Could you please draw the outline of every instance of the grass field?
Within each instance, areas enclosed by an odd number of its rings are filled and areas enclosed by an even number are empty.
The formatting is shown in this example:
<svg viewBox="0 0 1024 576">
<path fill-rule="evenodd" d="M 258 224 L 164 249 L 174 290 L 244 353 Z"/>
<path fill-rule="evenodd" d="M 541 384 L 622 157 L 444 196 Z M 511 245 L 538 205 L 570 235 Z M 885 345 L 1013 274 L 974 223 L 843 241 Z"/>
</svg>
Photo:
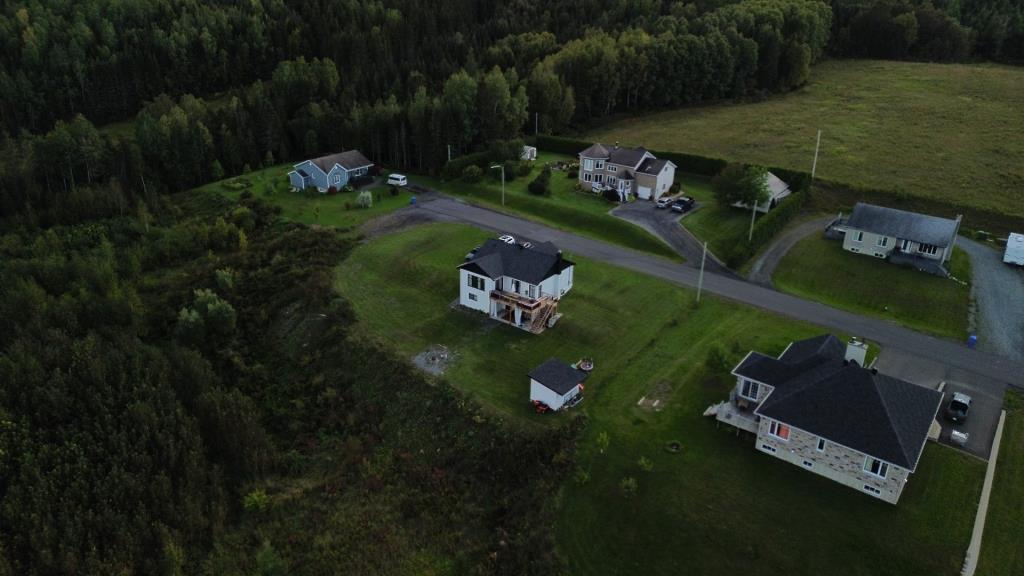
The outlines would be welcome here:
<svg viewBox="0 0 1024 576">
<path fill-rule="evenodd" d="M 708 405 L 727 396 L 732 381 L 704 366 L 709 349 L 720 345 L 734 361 L 751 348 L 778 354 L 790 340 L 817 334 L 819 329 L 710 297 L 695 308 L 692 292 L 664 282 L 571 255 L 577 262 L 575 286 L 559 307 L 565 315 L 556 327 L 538 336 L 487 321 L 483 316 L 452 310 L 447 306 L 459 293 L 454 268 L 466 250 L 490 234 L 459 225 L 435 224 L 380 238 L 357 248 L 337 270 L 337 287 L 352 303 L 367 337 L 378 339 L 409 357 L 435 343 L 448 345 L 457 359 L 445 379 L 482 402 L 492 413 L 527 427 L 556 426 L 572 415 L 535 415 L 528 406 L 526 371 L 552 355 L 571 361 L 585 354 L 595 358 L 596 366 L 579 409 L 589 417 L 580 445 L 578 479 L 563 486 L 555 539 L 573 574 L 725 574 L 863 575 L 887 573 L 909 575 L 957 575 L 967 542 L 984 468 L 980 463 L 944 447 L 930 444 L 898 507 L 891 506 L 754 451 L 751 438 L 739 438 L 699 415 Z M 621 492 L 620 481 L 628 476 L 636 479 L 638 488 L 631 497 Z M 660 412 L 638 407 L 639 398 L 660 397 Z M 608 449 L 599 452 L 596 439 L 602 432 L 609 435 Z M 665 443 L 675 440 L 684 446 L 679 454 L 666 452 Z M 654 469 L 644 472 L 637 463 L 641 455 L 651 461 Z"/>
<path fill-rule="evenodd" d="M 821 63 L 813 68 L 810 83 L 797 91 L 758 103 L 718 105 L 681 109 L 616 121 L 587 133 L 588 139 L 644 146 L 651 149 L 688 152 L 734 160 L 810 171 L 817 128 L 822 130 L 821 151 L 817 166 L 818 177 L 890 190 L 901 189 L 914 194 L 1024 216 L 1024 204 L 1018 196 L 1024 182 L 1024 68 L 1006 66 L 841 60 Z"/>
<path fill-rule="evenodd" d="M 855 312 L 896 321 L 914 329 L 957 339 L 966 338 L 970 288 L 953 281 L 891 264 L 883 260 L 844 251 L 840 242 L 813 235 L 797 243 L 780 262 L 773 276 L 773 284 L 782 291 Z M 971 279 L 969 256 L 956 247 L 949 266 L 953 276 L 962 279 Z"/>
<path fill-rule="evenodd" d="M 541 152 L 530 174 L 505 183 L 505 205 L 501 202 L 501 183 L 488 175 L 478 183 L 468 183 L 458 180 L 442 182 L 438 179 L 424 176 L 413 176 L 410 180 L 428 187 L 465 198 L 476 203 L 518 214 L 554 227 L 577 233 L 581 235 L 618 244 L 630 248 L 678 260 L 682 260 L 668 245 L 642 228 L 608 214 L 615 205 L 594 194 L 574 191 L 577 179 L 568 177 L 565 171 L 553 171 L 550 182 L 550 196 L 538 196 L 527 192 L 528 183 L 539 173 L 545 162 L 570 159 L 566 156 Z"/>
<path fill-rule="evenodd" d="M 982 548 L 977 572 L 977 576 L 1010 576 L 1024 574 L 1024 548 L 1021 544 L 1021 536 L 1024 532 L 1024 394 L 1007 390 L 1003 407 L 1007 413 L 986 521 Z"/>
<path fill-rule="evenodd" d="M 339 193 L 332 196 L 309 193 L 291 192 L 287 176 L 293 165 L 289 162 L 205 185 L 196 189 L 202 192 L 218 193 L 236 200 L 246 189 L 256 197 L 282 208 L 282 217 L 288 220 L 309 224 L 347 228 L 356 226 L 368 220 L 408 205 L 411 195 L 407 190 L 400 190 L 398 196 L 391 196 L 387 186 L 379 185 L 369 188 L 374 194 L 374 205 L 368 209 L 355 206 L 357 193 Z"/>
</svg>

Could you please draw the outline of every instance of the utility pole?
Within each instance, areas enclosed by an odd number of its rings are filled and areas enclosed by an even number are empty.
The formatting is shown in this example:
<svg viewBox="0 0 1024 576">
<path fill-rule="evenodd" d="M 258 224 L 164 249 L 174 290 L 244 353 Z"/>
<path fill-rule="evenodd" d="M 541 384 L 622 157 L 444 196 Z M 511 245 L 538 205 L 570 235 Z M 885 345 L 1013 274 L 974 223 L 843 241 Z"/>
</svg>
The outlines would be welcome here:
<svg viewBox="0 0 1024 576">
<path fill-rule="evenodd" d="M 703 247 L 703 253 L 702 257 L 698 283 L 696 299 L 697 303 L 699 303 L 701 294 L 704 271 L 705 264 L 707 252 L 707 243 L 705 240 Z"/>
<path fill-rule="evenodd" d="M 501 169 L 501 189 L 502 207 L 506 206 L 505 205 L 505 176 L 504 165 L 492 165 L 491 169 Z"/>
<path fill-rule="evenodd" d="M 812 168 L 811 176 L 812 180 L 814 179 L 816 170 L 816 166 L 819 152 L 821 136 L 821 131 L 822 130 L 818 129 L 817 134 L 817 140 Z"/>
<path fill-rule="evenodd" d="M 752 203 L 752 214 L 750 228 L 748 236 L 748 244 L 752 239 L 752 235 L 754 226 L 758 203 L 756 197 Z"/>
<path fill-rule="evenodd" d="M 535 112 L 535 136 L 538 135 L 539 117 L 539 113 Z"/>
<path fill-rule="evenodd" d="M 449 163 L 451 160 L 451 146 L 449 143 L 447 146 L 447 157 Z"/>
</svg>

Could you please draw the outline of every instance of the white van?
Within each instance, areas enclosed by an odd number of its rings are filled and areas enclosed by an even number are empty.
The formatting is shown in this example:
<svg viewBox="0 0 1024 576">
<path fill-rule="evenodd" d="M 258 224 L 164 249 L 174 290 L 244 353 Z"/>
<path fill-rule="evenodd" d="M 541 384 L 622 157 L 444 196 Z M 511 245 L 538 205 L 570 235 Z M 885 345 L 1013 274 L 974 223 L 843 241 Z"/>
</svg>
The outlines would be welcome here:
<svg viewBox="0 0 1024 576">
<path fill-rule="evenodd" d="M 404 187 L 408 184 L 406 175 L 398 174 L 393 173 L 388 176 L 387 183 L 389 185 Z"/>
</svg>

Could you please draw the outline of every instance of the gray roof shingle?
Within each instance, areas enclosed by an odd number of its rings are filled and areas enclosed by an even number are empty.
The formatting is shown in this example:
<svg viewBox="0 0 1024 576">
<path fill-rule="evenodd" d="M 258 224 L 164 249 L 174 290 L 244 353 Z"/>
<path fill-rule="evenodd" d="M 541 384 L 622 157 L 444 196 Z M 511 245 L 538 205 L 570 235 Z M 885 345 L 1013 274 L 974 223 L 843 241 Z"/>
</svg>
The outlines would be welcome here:
<svg viewBox="0 0 1024 576">
<path fill-rule="evenodd" d="M 529 372 L 528 376 L 558 394 L 563 395 L 579 384 L 586 380 L 588 373 L 577 369 L 556 358 L 551 358 Z"/>
<path fill-rule="evenodd" d="M 603 159 L 609 158 L 609 150 L 600 143 L 595 143 L 580 153 L 581 156 L 586 158 Z"/>
<path fill-rule="evenodd" d="M 902 239 L 906 239 L 939 247 L 946 247 L 952 243 L 958 228 L 958 221 L 864 203 L 857 203 L 854 208 L 845 225 L 850 228 Z"/>
<path fill-rule="evenodd" d="M 520 244 L 509 244 L 493 238 L 487 240 L 477 251 L 472 259 L 458 267 L 494 279 L 507 276 L 532 284 L 539 284 L 548 277 L 560 273 L 574 263 L 562 257 L 555 245 L 549 242 L 539 243 L 527 249 Z"/>
<path fill-rule="evenodd" d="M 609 162 L 620 165 L 627 166 L 634 168 L 638 166 L 648 152 L 643 147 L 631 148 L 615 147 L 610 150 Z"/>
<path fill-rule="evenodd" d="M 372 162 L 365 157 L 360 151 L 354 149 L 347 151 L 325 156 L 309 160 L 327 174 L 338 163 L 347 170 L 351 170 L 372 165 Z"/>
</svg>

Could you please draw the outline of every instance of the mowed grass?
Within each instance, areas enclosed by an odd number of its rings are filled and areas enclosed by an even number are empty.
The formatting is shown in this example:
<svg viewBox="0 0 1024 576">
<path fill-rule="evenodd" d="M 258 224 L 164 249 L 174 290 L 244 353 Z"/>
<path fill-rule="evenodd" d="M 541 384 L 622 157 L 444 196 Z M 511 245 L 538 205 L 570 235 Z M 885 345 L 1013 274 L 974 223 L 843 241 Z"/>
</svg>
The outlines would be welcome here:
<svg viewBox="0 0 1024 576">
<path fill-rule="evenodd" d="M 1024 205 L 1019 195 L 1024 183 L 1024 69 L 1010 66 L 838 60 L 825 62 L 813 67 L 809 84 L 799 90 L 758 103 L 717 105 L 681 109 L 616 121 L 587 133 L 587 139 L 621 142 L 657 150 L 671 150 L 810 171 L 818 128 L 823 132 L 817 169 L 818 177 L 889 190 L 900 189 L 918 195 L 1024 217 Z"/>
<path fill-rule="evenodd" d="M 1021 536 L 1024 532 L 1024 396 L 1017 392 L 1007 391 L 1003 407 L 1007 413 L 986 521 L 982 548 L 976 575 L 981 576 L 1011 576 L 1024 574 L 1024 548 L 1021 544 Z"/>
<path fill-rule="evenodd" d="M 595 193 L 575 191 L 576 178 L 569 178 L 566 171 L 552 171 L 549 196 L 540 196 L 529 193 L 527 189 L 529 182 L 536 177 L 546 162 L 571 159 L 567 156 L 540 152 L 530 174 L 505 183 L 505 202 L 502 206 L 501 181 L 493 177 L 498 171 L 491 171 L 478 183 L 469 183 L 459 180 L 444 181 L 426 176 L 411 176 L 411 181 L 437 190 L 464 198 L 478 204 L 520 215 L 548 225 L 595 239 L 602 240 L 637 250 L 681 261 L 681 257 L 665 243 L 639 226 L 614 217 L 608 213 L 615 205 Z"/>
<path fill-rule="evenodd" d="M 355 202 L 359 192 L 349 193 L 340 192 L 334 195 L 291 192 L 287 174 L 293 167 L 292 163 L 274 166 L 238 176 L 207 184 L 196 189 L 201 192 L 218 193 L 235 200 L 245 191 L 251 192 L 253 196 L 281 208 L 284 219 L 302 223 L 343 228 L 349 228 L 408 205 L 412 194 L 401 188 L 397 196 L 391 196 L 389 186 L 377 185 L 368 188 L 374 194 L 374 202 L 371 208 L 358 208 Z"/>
<path fill-rule="evenodd" d="M 490 235 L 461 225 L 434 224 L 376 239 L 355 249 L 337 271 L 337 287 L 352 303 L 366 337 L 376 338 L 409 357 L 435 343 L 449 346 L 457 359 L 444 378 L 481 402 L 493 415 L 527 427 L 558 426 L 575 414 L 537 415 L 529 408 L 527 371 L 552 355 L 570 361 L 587 354 L 597 363 L 578 409 L 589 417 L 577 458 L 582 481 L 568 480 L 561 492 L 556 542 L 574 574 L 646 574 L 943 575 L 957 575 L 967 542 L 984 468 L 979 462 L 941 446 L 930 444 L 898 507 L 890 506 L 754 450 L 752 437 L 738 437 L 700 415 L 707 406 L 727 396 L 732 380 L 704 366 L 709 349 L 720 345 L 734 362 L 751 348 L 777 355 L 791 340 L 821 333 L 817 328 L 706 296 L 695 308 L 693 293 L 665 282 L 571 255 L 577 263 L 574 287 L 559 307 L 565 315 L 555 328 L 537 336 L 488 321 L 483 316 L 449 309 L 458 292 L 456 269 L 466 250 Z M 638 407 L 637 400 L 657 394 L 660 412 Z M 624 477 L 636 478 L 639 489 L 630 497 L 619 488 Z M 607 450 L 600 452 L 595 439 L 603 432 L 611 438 Z M 641 455 L 653 462 L 653 471 L 643 471 L 637 463 Z M 669 441 L 680 441 L 683 450 L 674 454 L 664 450 Z"/>
<path fill-rule="evenodd" d="M 798 242 L 780 262 L 773 276 L 773 284 L 782 291 L 854 312 L 895 321 L 914 329 L 956 339 L 966 338 L 970 288 L 952 280 L 897 266 L 876 258 L 848 252 L 842 249 L 842 242 L 815 235 Z M 969 257 L 956 247 L 949 265 L 952 276 L 964 280 L 971 279 Z"/>
<path fill-rule="evenodd" d="M 748 243 L 752 212 L 729 206 L 722 206 L 715 200 L 709 179 L 700 176 L 684 174 L 680 176 L 677 172 L 677 179 L 681 181 L 684 193 L 697 199 L 699 207 L 681 219 L 681 224 L 701 241 L 706 241 L 710 252 L 724 259 L 735 245 Z M 757 214 L 757 219 L 761 218 L 762 214 Z"/>
</svg>

